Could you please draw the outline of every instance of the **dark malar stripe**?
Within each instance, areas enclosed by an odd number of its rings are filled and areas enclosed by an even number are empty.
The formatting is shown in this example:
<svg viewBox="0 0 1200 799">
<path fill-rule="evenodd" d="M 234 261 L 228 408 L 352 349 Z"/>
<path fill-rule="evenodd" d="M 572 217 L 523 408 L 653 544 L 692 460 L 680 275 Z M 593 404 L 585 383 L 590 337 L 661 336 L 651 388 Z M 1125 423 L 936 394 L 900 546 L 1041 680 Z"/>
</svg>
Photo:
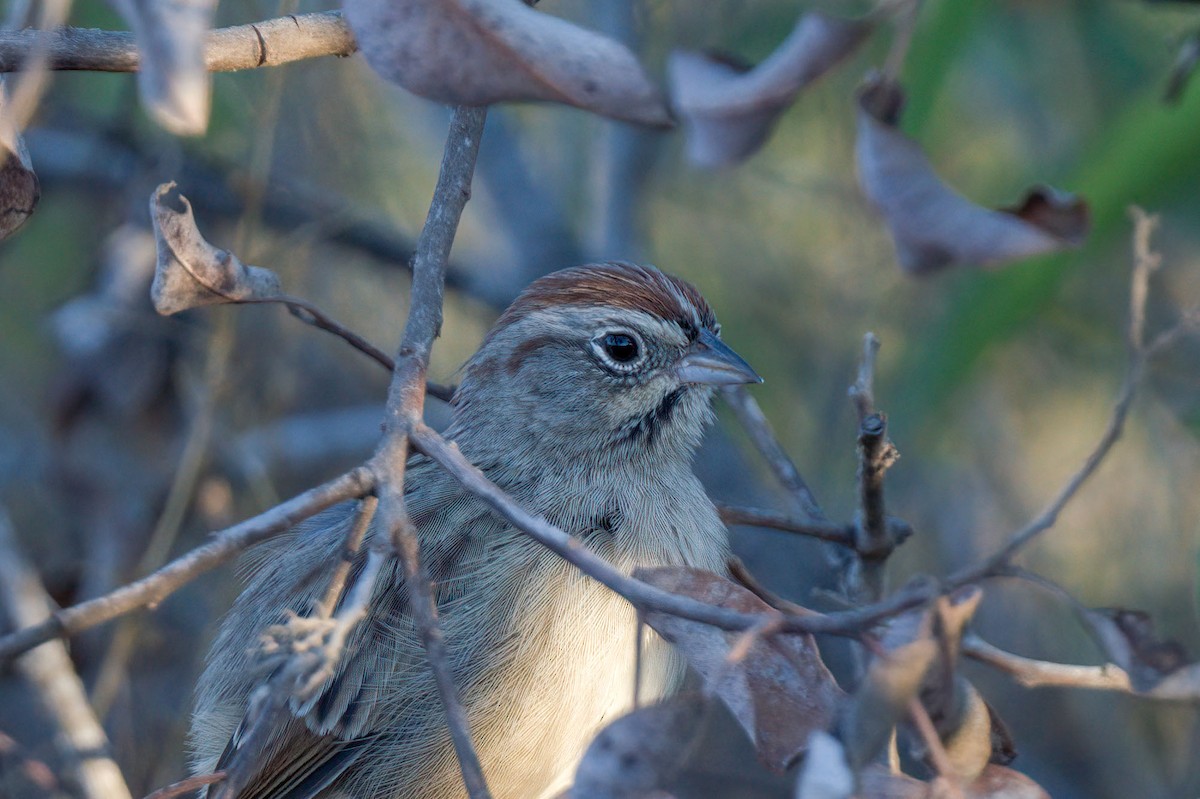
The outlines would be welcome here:
<svg viewBox="0 0 1200 799">
<path fill-rule="evenodd" d="M 655 439 L 663 427 L 669 423 L 674 411 L 687 389 L 687 386 L 680 386 L 665 396 L 655 408 L 647 414 L 633 422 L 624 440 L 635 442 L 640 438 L 644 438 L 644 443 L 648 446 L 652 445 Z"/>
</svg>

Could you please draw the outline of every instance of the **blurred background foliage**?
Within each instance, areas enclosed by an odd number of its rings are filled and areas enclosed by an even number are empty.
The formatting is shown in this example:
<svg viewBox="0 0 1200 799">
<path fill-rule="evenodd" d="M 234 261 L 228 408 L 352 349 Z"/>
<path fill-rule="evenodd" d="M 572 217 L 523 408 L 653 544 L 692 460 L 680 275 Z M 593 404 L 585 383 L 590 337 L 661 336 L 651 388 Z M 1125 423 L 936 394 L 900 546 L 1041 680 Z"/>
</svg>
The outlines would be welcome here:
<svg viewBox="0 0 1200 799">
<path fill-rule="evenodd" d="M 943 573 L 994 548 L 1052 497 L 1101 433 L 1125 366 L 1131 203 L 1161 214 L 1164 268 L 1154 280 L 1151 331 L 1200 300 L 1200 86 L 1189 87 L 1174 107 L 1161 98 L 1179 41 L 1200 27 L 1200 6 L 1094 0 L 927 0 L 902 75 L 910 99 L 900 126 L 920 142 L 946 181 L 982 204 L 1006 205 L 1042 181 L 1086 196 L 1095 226 L 1083 248 L 986 272 L 964 269 L 917 280 L 900 274 L 886 232 L 855 184 L 853 89 L 886 54 L 888 35 L 878 35 L 852 59 L 801 96 L 762 151 L 736 170 L 702 172 L 685 163 L 680 133 L 640 134 L 573 110 L 532 105 L 495 112 L 455 255 L 459 278 L 432 371 L 450 382 L 504 302 L 535 275 L 587 258 L 643 258 L 696 283 L 719 311 L 726 337 L 767 379 L 755 394 L 831 516 L 846 519 L 854 512 L 854 415 L 846 396 L 866 329 L 883 339 L 876 396 L 904 458 L 889 475 L 889 507 L 918 531 L 893 560 L 893 584 L 916 572 Z M 359 461 L 373 447 L 387 377 L 373 364 L 270 307 L 227 308 L 158 320 L 146 295 L 147 201 L 154 184 L 173 178 L 194 202 L 201 230 L 215 243 L 280 273 L 288 291 L 311 299 L 387 350 L 398 340 L 407 288 L 403 253 L 422 223 L 440 156 L 446 111 L 381 83 L 356 57 L 216 76 L 211 130 L 201 140 L 173 140 L 143 117 L 130 75 L 58 73 L 28 138 L 44 197 L 25 229 L 0 245 L 0 495 L 55 598 L 64 604 L 104 592 L 202 541 L 206 534 Z M 1197 653 L 1196 548 L 1200 506 L 1200 343 L 1194 337 L 1154 364 L 1122 444 L 1023 563 L 1063 585 L 1086 604 L 1140 607 Z M 979 688 L 1011 725 L 1022 755 L 1016 764 L 1058 797 L 1180 797 L 1200 794 L 1200 722 L 1195 709 L 1107 694 L 1025 689 L 979 668 Z M 228 569 L 198 581 L 151 613 L 83 635 L 72 649 L 136 795 L 180 777 L 189 693 L 215 623 L 238 589 Z M 715 48 L 758 62 L 789 32 L 802 5 L 778 0 L 650 0 L 637 6 L 631 29 L 654 75 L 672 47 Z M 1047 659 L 1094 664 L 1101 656 L 1058 599 L 1033 587 L 1000 581 L 990 585 L 979 628 L 1000 646 Z M 734 547 L 769 586 L 803 602 L 828 581 L 827 552 L 784 534 L 737 529 Z M 697 463 L 715 497 L 787 507 L 735 430 L 720 428 Z M 787 796 L 783 783 L 746 764 L 748 747 L 726 728 L 694 782 L 733 796 Z M 0 730 L 51 763 L 54 751 L 11 673 L 0 675 Z M 619 33 L 623 23 L 608 1 L 545 0 L 544 10 Z M 107 262 L 135 286 L 124 303 L 97 316 L 70 304 L 95 294 Z M 319 3 L 223 3 L 221 25 L 329 7 Z M 76 3 L 71 24 L 118 29 L 121 22 L 100 3 Z M 11 768 L 0 793 L 19 791 Z"/>
</svg>

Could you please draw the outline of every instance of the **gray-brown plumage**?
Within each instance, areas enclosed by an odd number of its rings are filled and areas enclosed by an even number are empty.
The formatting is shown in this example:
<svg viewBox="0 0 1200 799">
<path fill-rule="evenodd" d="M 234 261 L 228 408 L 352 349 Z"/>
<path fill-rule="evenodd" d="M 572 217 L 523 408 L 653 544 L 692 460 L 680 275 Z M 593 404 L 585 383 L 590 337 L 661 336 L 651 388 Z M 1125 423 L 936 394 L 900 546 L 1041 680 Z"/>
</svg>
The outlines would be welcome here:
<svg viewBox="0 0 1200 799">
<path fill-rule="evenodd" d="M 720 341 L 712 310 L 692 286 L 649 267 L 612 263 L 565 270 L 538 280 L 507 309 L 465 369 L 447 436 L 495 482 L 529 510 L 542 515 L 623 568 L 677 564 L 722 571 L 727 555 L 726 532 L 689 465 L 710 414 L 712 385 L 758 381 L 752 370 Z M 636 624 L 632 609 L 619 598 L 514 529 L 424 457 L 411 459 L 406 496 L 436 590 L 445 638 L 487 781 L 495 799 L 538 799 L 568 786 L 575 763 L 597 728 L 626 709 L 632 698 Z M 238 795 L 242 799 L 308 799 L 312 797 L 447 799 L 465 794 L 435 687 L 408 612 L 406 590 L 396 564 L 387 565 L 368 615 L 349 639 L 338 671 L 312 700 L 291 706 L 289 720 L 272 731 L 257 773 Z M 191 737 L 196 772 L 210 772 L 240 744 L 239 730 L 251 693 L 269 677 L 254 649 L 266 627 L 283 622 L 286 611 L 308 614 L 323 590 L 343 544 L 351 511 L 340 507 L 258 548 L 249 558 L 249 585 L 224 622 L 198 687 Z M 681 676 L 682 664 L 663 641 L 649 636 L 643 660 L 642 696 L 669 693 Z"/>
</svg>

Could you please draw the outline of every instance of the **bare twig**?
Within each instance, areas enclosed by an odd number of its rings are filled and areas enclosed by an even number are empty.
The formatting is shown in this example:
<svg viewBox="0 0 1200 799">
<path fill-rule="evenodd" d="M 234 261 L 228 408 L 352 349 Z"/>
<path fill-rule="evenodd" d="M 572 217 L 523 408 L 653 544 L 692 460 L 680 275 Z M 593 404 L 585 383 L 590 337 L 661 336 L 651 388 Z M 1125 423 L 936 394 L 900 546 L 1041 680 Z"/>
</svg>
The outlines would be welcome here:
<svg viewBox="0 0 1200 799">
<path fill-rule="evenodd" d="M 226 772 L 218 771 L 214 773 L 194 776 L 171 784 L 155 791 L 148 795 L 143 799 L 170 799 L 194 792 L 206 786 L 225 780 Z"/>
<path fill-rule="evenodd" d="M 1159 335 L 1148 345 L 1144 345 L 1145 306 L 1149 276 L 1158 266 L 1158 256 L 1150 251 L 1149 237 L 1158 220 L 1137 209 L 1132 212 L 1135 224 L 1134 240 L 1135 260 L 1132 277 L 1130 326 L 1127 334 L 1131 349 L 1130 360 L 1125 379 L 1118 393 L 1110 419 L 1099 440 L 1081 466 L 1040 514 L 1011 536 L 1007 544 L 980 563 L 956 572 L 947 581 L 948 587 L 953 588 L 1002 572 L 1021 549 L 1055 524 L 1061 511 L 1095 472 L 1121 436 L 1137 389 L 1150 359 L 1197 325 L 1200 315 L 1192 312 L 1186 314 L 1173 326 Z"/>
<path fill-rule="evenodd" d="M 898 80 L 909 51 L 922 0 L 894 0 L 887 4 L 894 8 L 894 35 L 882 71 L 890 83 Z"/>
<path fill-rule="evenodd" d="M 869 332 L 864 335 L 863 348 L 863 355 L 860 361 L 856 379 L 849 390 L 849 395 L 856 408 L 860 424 L 870 415 L 875 413 L 874 398 L 874 374 L 877 355 L 880 348 L 880 342 L 873 332 Z"/>
<path fill-rule="evenodd" d="M 847 593 L 859 599 L 870 601 L 878 599 L 885 592 L 886 560 L 912 529 L 890 525 L 885 511 L 884 476 L 898 458 L 898 452 L 888 437 L 886 416 L 876 411 L 874 396 L 874 372 L 880 342 L 872 332 L 864 334 L 863 351 L 856 379 L 848 391 L 859 417 L 857 479 L 859 506 L 854 525 L 854 547 L 858 561 L 849 563 L 844 580 Z"/>
<path fill-rule="evenodd" d="M 277 297 L 256 298 L 232 301 L 236 304 L 283 304 L 295 318 L 318 329 L 328 332 L 340 338 L 376 362 L 390 373 L 394 370 L 396 361 L 363 337 L 333 318 L 309 301 L 289 295 L 281 295 Z M 454 392 L 454 387 L 426 381 L 426 393 L 446 402 L 450 401 Z"/>
<path fill-rule="evenodd" d="M 1028 688 L 1054 686 L 1117 691 L 1127 693 L 1134 693 L 1128 673 L 1115 664 L 1109 663 L 1097 666 L 1072 665 L 1031 659 L 998 648 L 974 634 L 969 634 L 963 639 L 962 650 L 965 655 L 1013 676 L 1020 684 Z"/>
<path fill-rule="evenodd" d="M 458 107 L 452 116 L 439 176 L 428 215 L 418 241 L 413 264 L 413 283 L 408 316 L 389 391 L 384 437 L 372 462 L 382 507 L 382 519 L 392 550 L 400 557 L 412 600 L 414 620 L 421 637 L 440 695 L 467 792 L 474 799 L 489 799 L 490 795 L 470 736 L 466 714 L 455 686 L 439 624 L 431 584 L 420 558 L 418 537 L 404 500 L 404 479 L 411 431 L 422 424 L 426 372 L 434 339 L 440 334 L 446 267 L 461 214 L 470 196 L 471 183 L 486 117 L 486 108 Z M 375 546 L 385 543 L 381 537 Z"/>
<path fill-rule="evenodd" d="M 355 39 L 338 12 L 322 12 L 283 17 L 255 23 L 214 30 L 209 33 L 204 60 L 209 71 L 222 72 L 281 65 L 305 59 L 327 56 L 349 56 L 358 50 Z M 63 27 L 46 36 L 47 68 L 51 70 L 75 70 L 117 72 L 133 72 L 139 69 L 140 57 L 133 32 Z M 11 72 L 21 69 L 35 51 L 39 38 L 36 31 L 6 31 L 0 34 L 0 72 Z"/>
<path fill-rule="evenodd" d="M 216 534 L 214 540 L 193 550 L 146 577 L 103 596 L 55 612 L 45 621 L 0 638 L 0 663 L 59 636 L 70 636 L 143 607 L 152 607 L 198 576 L 228 561 L 249 547 L 339 502 L 362 496 L 373 488 L 373 476 L 366 467 L 358 467 L 341 476 L 301 494 L 252 518 Z"/>
<path fill-rule="evenodd" d="M 325 593 L 315 609 L 315 616 L 322 618 L 330 618 L 340 600 L 355 557 L 359 551 L 367 530 L 374 516 L 378 503 L 376 496 L 367 496 L 360 501 L 355 520 L 347 537 L 341 559 L 330 577 L 330 581 Z"/>
<path fill-rule="evenodd" d="M 637 608 L 667 613 L 728 630 L 743 630 L 754 626 L 773 614 L 747 613 L 714 606 L 691 598 L 666 591 L 629 576 L 575 538 L 544 519 L 528 512 L 491 481 L 454 446 L 422 423 L 412 430 L 411 439 L 413 446 L 441 465 L 469 491 L 482 499 L 511 524 L 590 576 L 622 596 Z M 898 591 L 879 603 L 837 613 L 804 615 L 786 614 L 781 632 L 824 633 L 855 636 L 883 619 L 932 600 L 937 594 L 936 586 L 928 582 L 918 582 Z"/>
<path fill-rule="evenodd" d="M 854 525 L 811 521 L 795 517 L 778 511 L 717 503 L 716 507 L 723 522 L 727 525 L 744 525 L 761 527 L 794 533 L 850 547 L 854 546 Z"/>
<path fill-rule="evenodd" d="M 1149 292 L 1149 283 L 1151 275 L 1161 267 L 1161 255 L 1152 250 L 1151 239 L 1159 223 L 1158 215 L 1149 215 L 1143 210 L 1135 206 L 1130 209 L 1130 215 L 1134 222 L 1133 247 L 1134 266 L 1131 280 L 1130 299 L 1130 316 L 1128 332 L 1130 349 L 1135 355 L 1144 349 L 1145 309 Z"/>
<path fill-rule="evenodd" d="M 778 441 L 768 421 L 754 398 L 741 386 L 723 388 L 722 395 L 762 456 L 768 463 L 780 484 L 786 489 L 802 511 L 813 521 L 824 522 L 828 520 L 797 468 Z"/>
<path fill-rule="evenodd" d="M 860 509 L 856 532 L 856 548 L 861 556 L 868 560 L 882 560 L 894 547 L 895 543 L 889 535 L 885 510 L 883 482 L 886 472 L 895 462 L 900 455 L 887 436 L 886 417 L 878 413 L 871 413 L 862 420 L 858 437 L 859 458 L 858 479 Z"/>
<path fill-rule="evenodd" d="M 927 710 L 919 698 L 915 697 L 910 700 L 908 705 L 910 718 L 920 735 L 944 789 L 943 793 L 931 793 L 931 796 L 947 795 L 956 799 L 965 799 L 961 783 L 956 774 L 953 766 Z"/>
<path fill-rule="evenodd" d="M 16 131 L 22 131 L 33 117 L 41 98 L 49 83 L 49 72 L 52 68 L 52 40 L 55 35 L 53 31 L 61 26 L 68 16 L 71 4 L 70 0 L 53 0 L 42 4 L 36 18 L 24 20 L 33 26 L 20 31 L 0 30 L 0 37 L 25 34 L 28 38 L 24 61 L 18 68 L 3 71 L 8 72 L 21 71 L 19 78 L 11 87 L 10 100 L 5 109 L 4 125 Z M 20 27 L 21 21 L 9 18 L 9 26 Z"/>
<path fill-rule="evenodd" d="M 13 784 L 8 775 L 19 771 L 24 779 L 47 794 L 53 794 L 62 790 L 60 782 L 48 764 L 31 754 L 29 750 L 4 732 L 0 730 L 0 773 L 5 777 L 4 788 L 8 788 Z"/>
<path fill-rule="evenodd" d="M 85 799 L 128 799 L 130 793 L 119 767 L 107 753 L 109 744 L 106 734 L 88 702 L 83 685 L 62 642 L 55 642 L 50 646 L 40 648 L 17 661 L 17 667 L 32 687 L 57 727 L 57 740 L 71 771 L 71 776 Z M 40 624 L 52 615 L 52 603 L 35 571 L 22 557 L 7 512 L 0 507 L 0 599 L 15 627 L 26 627 Z"/>
<path fill-rule="evenodd" d="M 764 587 L 739 558 L 732 556 L 727 561 L 727 566 L 731 578 L 770 606 L 784 613 L 799 616 L 814 614 L 816 612 L 785 599 Z"/>
</svg>

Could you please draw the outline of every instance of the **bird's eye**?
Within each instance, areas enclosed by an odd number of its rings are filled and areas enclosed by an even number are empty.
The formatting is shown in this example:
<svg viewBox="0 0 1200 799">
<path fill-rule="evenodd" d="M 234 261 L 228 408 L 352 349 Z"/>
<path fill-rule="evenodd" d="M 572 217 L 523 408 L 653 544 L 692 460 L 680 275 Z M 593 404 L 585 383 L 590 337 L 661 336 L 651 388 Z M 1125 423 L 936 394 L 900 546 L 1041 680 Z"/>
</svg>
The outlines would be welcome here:
<svg viewBox="0 0 1200 799">
<path fill-rule="evenodd" d="M 639 347 L 637 342 L 632 336 L 622 333 L 607 333 L 602 340 L 602 346 L 605 352 L 614 362 L 626 364 L 636 360 L 639 354 Z"/>
</svg>

